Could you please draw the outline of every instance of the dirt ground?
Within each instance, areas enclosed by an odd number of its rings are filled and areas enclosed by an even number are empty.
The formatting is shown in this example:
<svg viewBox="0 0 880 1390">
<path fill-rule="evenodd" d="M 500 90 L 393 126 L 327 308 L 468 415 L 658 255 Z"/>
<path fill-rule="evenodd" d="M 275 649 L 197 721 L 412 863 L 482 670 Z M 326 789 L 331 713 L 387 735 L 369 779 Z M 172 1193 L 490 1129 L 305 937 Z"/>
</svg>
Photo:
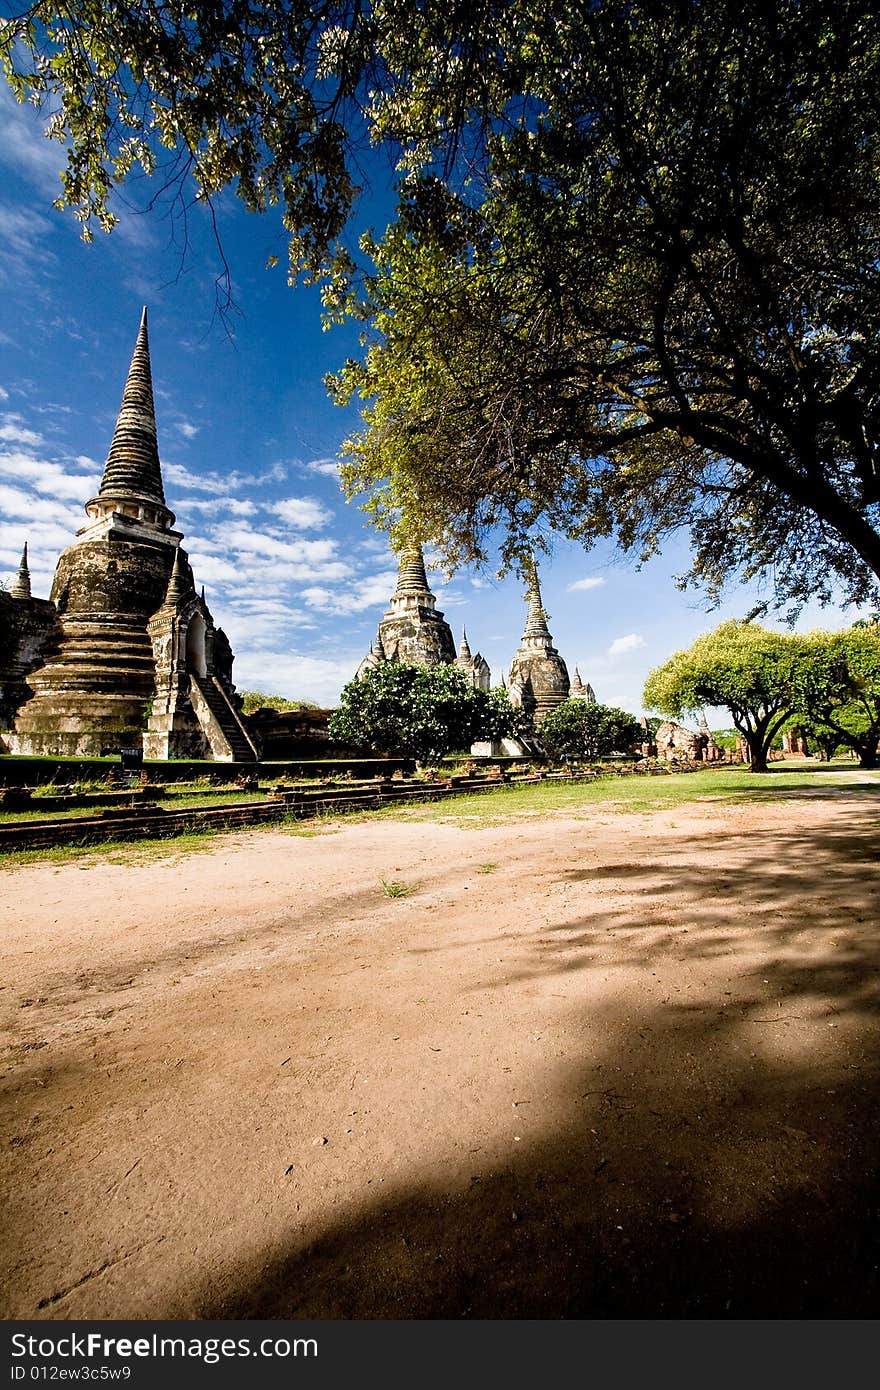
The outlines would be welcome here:
<svg viewBox="0 0 880 1390">
<path fill-rule="evenodd" d="M 219 838 L 207 852 L 138 863 L 44 864 L 0 873 L 4 949 L 0 1273 L 6 1318 L 875 1317 L 878 1309 L 878 1022 L 878 786 L 865 783 L 753 805 L 695 804 L 645 815 L 593 809 L 472 828 L 449 822 L 366 820 L 308 838 L 272 831 Z M 385 897 L 380 879 L 408 884 L 408 896 Z"/>
</svg>

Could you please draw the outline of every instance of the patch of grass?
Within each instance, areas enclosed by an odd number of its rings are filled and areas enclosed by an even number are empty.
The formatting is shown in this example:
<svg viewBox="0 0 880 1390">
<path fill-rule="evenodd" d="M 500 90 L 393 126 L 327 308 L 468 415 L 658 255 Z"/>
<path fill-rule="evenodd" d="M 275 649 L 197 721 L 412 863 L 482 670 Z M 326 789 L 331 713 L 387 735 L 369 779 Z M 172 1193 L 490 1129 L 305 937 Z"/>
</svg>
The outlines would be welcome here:
<svg viewBox="0 0 880 1390">
<path fill-rule="evenodd" d="M 111 840 L 99 844 L 85 843 L 71 844 L 49 848 L 14 851 L 0 854 L 0 872 L 40 863 L 59 865 L 74 862 L 84 869 L 108 862 L 116 864 L 136 865 L 162 859 L 178 859 L 214 848 L 214 841 L 224 830 L 214 826 L 201 829 L 194 827 L 189 831 L 175 836 L 148 838 L 135 841 Z"/>
<path fill-rule="evenodd" d="M 805 791 L 822 795 L 833 789 L 880 789 L 880 774 L 858 773 L 851 763 L 830 771 L 790 770 L 753 774 L 744 768 L 654 776 L 634 774 L 625 778 L 604 778 L 582 783 L 551 782 L 519 787 L 504 786 L 476 796 L 464 794 L 433 803 L 384 807 L 370 814 L 397 820 L 446 821 L 466 827 L 481 828 L 500 824 L 511 818 L 527 818 L 556 813 L 575 815 L 600 811 L 616 814 L 636 813 L 675 808 L 690 802 L 729 802 L 738 803 L 772 801 Z"/>
<path fill-rule="evenodd" d="M 189 793 L 172 794 L 162 799 L 161 806 L 168 811 L 177 811 L 202 808 L 217 808 L 247 803 L 265 799 L 265 792 L 235 791 L 231 790 L 208 796 L 196 790 Z M 71 820 L 95 817 L 105 808 L 95 805 L 75 807 L 60 810 L 44 810 L 36 809 L 0 811 L 0 824 L 24 821 L 38 821 Z M 136 799 L 134 805 L 141 804 Z"/>
<path fill-rule="evenodd" d="M 493 872 L 499 867 L 497 863 L 488 862 L 477 866 L 476 872 L 483 874 L 489 874 Z"/>
<path fill-rule="evenodd" d="M 305 838 L 338 832 L 341 828 L 338 822 L 343 815 L 346 821 L 369 817 L 369 812 L 354 813 L 342 811 L 331 807 L 314 807 L 311 814 L 305 817 L 293 810 L 286 814 L 282 819 L 271 826 L 272 829 L 282 829 L 287 833 Z"/>
<path fill-rule="evenodd" d="M 412 886 L 397 880 L 389 880 L 381 879 L 381 884 L 382 890 L 385 896 L 392 899 L 398 899 L 408 896 L 412 891 Z"/>
<path fill-rule="evenodd" d="M 880 772 L 863 773 L 845 761 L 829 769 L 826 763 L 812 769 L 790 764 L 781 769 L 777 763 L 768 774 L 753 774 L 743 768 L 657 776 L 638 775 L 579 783 L 552 782 L 520 787 L 502 786 L 477 795 L 464 793 L 438 802 L 428 801 L 350 812 L 328 807 L 306 821 L 292 815 L 281 821 L 247 827 L 198 826 L 176 836 L 70 845 L 51 849 L 14 851 L 0 855 L 0 869 L 13 869 L 35 863 L 61 864 L 81 860 L 83 869 L 96 862 L 143 863 L 153 859 L 185 858 L 188 854 L 213 849 L 216 837 L 233 831 L 250 835 L 279 832 L 305 837 L 338 832 L 347 825 L 381 817 L 392 820 L 445 821 L 468 828 L 495 826 L 509 821 L 556 814 L 574 816 L 595 813 L 638 813 L 702 802 L 759 803 L 804 794 L 824 795 L 855 790 L 880 795 Z M 390 898 L 407 896 L 413 887 L 393 881 L 381 890 Z M 238 792 L 229 801 L 250 800 L 256 794 Z M 489 873 L 498 865 L 478 866 L 477 872 Z M 216 797 L 206 803 L 218 805 Z"/>
<path fill-rule="evenodd" d="M 286 833 L 301 838 L 310 838 L 339 833 L 342 827 L 336 823 L 316 824 L 314 819 L 305 821 L 292 816 L 269 827 L 274 830 L 281 829 Z M 257 829 L 266 827 L 253 827 Z"/>
<path fill-rule="evenodd" d="M 0 824 L 23 822 L 37 822 L 62 819 L 67 820 L 72 820 L 95 817 L 97 807 L 78 807 L 60 811 L 35 810 L 29 809 L 0 811 Z"/>
</svg>

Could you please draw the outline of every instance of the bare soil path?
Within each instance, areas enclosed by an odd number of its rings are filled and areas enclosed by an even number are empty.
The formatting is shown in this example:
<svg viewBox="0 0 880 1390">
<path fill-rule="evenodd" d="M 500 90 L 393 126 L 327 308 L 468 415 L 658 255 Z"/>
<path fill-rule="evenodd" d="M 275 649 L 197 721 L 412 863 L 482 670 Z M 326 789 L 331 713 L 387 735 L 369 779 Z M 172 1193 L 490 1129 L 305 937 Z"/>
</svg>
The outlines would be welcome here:
<svg viewBox="0 0 880 1390">
<path fill-rule="evenodd" d="M 473 828 L 412 819 L 363 821 L 308 838 L 272 831 L 221 838 L 205 853 L 138 863 L 42 864 L 0 873 L 3 955 L 0 1103 L 0 1283 L 5 1317 L 79 1318 L 328 1317 L 874 1316 L 878 1305 L 880 931 L 878 927 L 878 788 L 865 783 L 756 805 L 704 804 L 629 816 L 594 808 Z M 380 880 L 409 885 L 407 896 L 386 898 Z"/>
</svg>

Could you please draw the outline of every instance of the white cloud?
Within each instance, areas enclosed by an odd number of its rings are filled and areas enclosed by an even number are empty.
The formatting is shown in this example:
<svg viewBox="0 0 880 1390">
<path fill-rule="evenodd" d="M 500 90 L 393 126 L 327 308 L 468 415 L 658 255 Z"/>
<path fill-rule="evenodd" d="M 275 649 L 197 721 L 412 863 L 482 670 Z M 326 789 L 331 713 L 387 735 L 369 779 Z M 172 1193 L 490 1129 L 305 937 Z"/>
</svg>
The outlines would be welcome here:
<svg viewBox="0 0 880 1390">
<path fill-rule="evenodd" d="M 442 604 L 444 609 L 452 607 L 462 606 L 468 602 L 467 596 L 460 590 L 456 588 L 442 586 L 438 586 L 435 591 L 436 597 L 439 604 Z"/>
<path fill-rule="evenodd" d="M 0 386 L 0 401 L 5 401 L 9 399 L 9 393 L 4 387 Z"/>
<path fill-rule="evenodd" d="M 44 441 L 41 435 L 25 426 L 20 415 L 7 413 L 0 416 L 0 441 L 32 447 L 42 445 Z"/>
<path fill-rule="evenodd" d="M 223 508 L 233 516 L 244 517 L 254 515 L 257 510 L 256 504 L 248 500 L 241 500 L 230 497 L 218 497 L 209 499 L 185 498 L 177 499 L 175 505 L 183 521 L 189 513 L 206 513 L 215 518 Z"/>
<path fill-rule="evenodd" d="M 163 461 L 162 466 L 166 481 L 180 487 L 222 495 L 228 492 L 230 485 L 228 476 L 222 477 L 216 473 L 196 474 L 184 467 L 172 461 Z"/>
<path fill-rule="evenodd" d="M 631 633 L 614 640 L 608 648 L 608 656 L 614 658 L 645 647 L 646 643 L 644 637 L 636 633 Z"/>
<path fill-rule="evenodd" d="M 233 471 L 223 474 L 212 471 L 196 473 L 173 461 L 163 461 L 163 471 L 166 481 L 183 488 L 210 493 L 214 495 L 227 495 L 244 491 L 270 483 L 283 481 L 286 476 L 286 471 L 283 465 L 275 464 L 261 473 L 242 473 Z"/>
<path fill-rule="evenodd" d="M 358 542 L 358 550 L 365 555 L 370 555 L 381 556 L 387 559 L 391 554 L 390 545 L 387 538 L 369 537 L 366 539 Z"/>
<path fill-rule="evenodd" d="M 0 474 L 12 478 L 17 482 L 25 482 L 40 492 L 49 494 L 54 497 L 78 501 L 84 504 L 96 492 L 99 482 L 99 471 L 88 473 L 68 473 L 61 464 L 15 450 L 0 450 Z M 77 462 L 91 463 L 91 460 L 78 459 Z"/>
<path fill-rule="evenodd" d="M 316 628 L 314 615 L 279 597 L 268 599 L 254 595 L 253 597 L 233 598 L 227 601 L 223 609 L 223 624 L 238 654 L 268 650 L 274 653 L 285 652 L 289 644 L 289 630 L 293 627 L 308 630 Z"/>
<path fill-rule="evenodd" d="M 588 577 L 583 579 L 575 581 L 567 586 L 567 592 L 573 592 L 588 591 L 605 585 L 606 581 L 603 577 Z"/>
<path fill-rule="evenodd" d="M 197 584 L 207 583 L 226 584 L 239 583 L 243 578 L 241 570 L 229 560 L 222 557 L 203 553 L 196 549 L 191 549 L 187 546 L 187 551 Z"/>
<path fill-rule="evenodd" d="M 35 270 L 38 266 L 44 279 L 57 258 L 42 244 L 37 255 L 36 250 L 48 235 L 51 228 L 47 219 L 25 208 L 0 203 L 0 278 L 11 281 L 20 289 L 25 285 L 29 287 L 32 299 L 43 301 L 47 298 L 45 283 L 38 286 Z M 0 121 L 0 151 L 3 143 L 2 126 Z"/>
<path fill-rule="evenodd" d="M 199 427 L 186 420 L 180 420 L 173 423 L 173 427 L 187 439 L 193 439 L 199 432 Z"/>
<path fill-rule="evenodd" d="M 0 511 L 10 517 L 57 522 L 62 525 L 79 524 L 77 511 L 54 499 L 37 496 L 16 487 L 0 483 Z"/>
<path fill-rule="evenodd" d="M 274 651 L 242 652 L 237 656 L 234 671 L 234 678 L 238 689 L 260 689 L 268 693 L 280 693 L 292 699 L 301 699 L 313 701 L 323 706 L 331 706 L 337 702 L 342 687 L 351 680 L 363 653 L 350 653 L 331 660 L 288 651 Z"/>
<path fill-rule="evenodd" d="M 27 540 L 29 548 L 29 565 L 31 570 L 33 590 L 36 596 L 42 596 L 36 578 L 53 574 L 59 554 L 73 542 L 73 534 L 68 526 L 49 519 L 30 518 L 0 523 L 0 553 L 11 552 L 14 556 L 14 566 L 10 565 L 10 569 L 17 568 L 23 544 Z M 43 592 L 48 593 L 48 583 Z"/>
<path fill-rule="evenodd" d="M 60 192 L 60 173 L 66 162 L 64 146 L 57 142 L 48 140 L 45 134 L 45 123 L 36 113 L 32 105 L 18 103 L 5 85 L 0 92 L 0 146 L 3 162 L 18 169 L 53 197 Z"/>
<path fill-rule="evenodd" d="M 248 558 L 249 573 L 255 587 L 262 586 L 261 591 L 267 591 L 273 586 L 281 591 L 291 584 L 316 580 L 330 582 L 347 579 L 351 573 L 350 567 L 342 561 L 311 562 L 293 563 L 284 559 L 273 560 L 254 556 Z"/>
<path fill-rule="evenodd" d="M 327 457 L 315 459 L 300 465 L 303 471 L 316 474 L 338 478 L 339 472 L 338 464 L 336 459 Z"/>
<path fill-rule="evenodd" d="M 318 610 L 339 615 L 351 614 L 376 606 L 386 607 L 397 583 L 397 571 L 387 571 L 361 579 L 347 588 L 337 586 L 332 589 L 321 586 L 310 586 L 302 591 L 302 597 L 309 606 Z"/>
<path fill-rule="evenodd" d="M 281 519 L 297 529 L 320 529 L 332 521 L 332 513 L 317 500 L 306 497 L 291 497 L 266 505 Z"/>
<path fill-rule="evenodd" d="M 346 577 L 350 572 L 349 566 L 336 560 L 336 541 L 331 539 L 284 541 L 265 533 L 240 526 L 225 526 L 220 529 L 214 528 L 213 537 L 218 544 L 241 553 L 286 560 L 296 565 L 335 565 L 334 573 L 325 577 Z M 306 568 L 302 577 L 311 577 L 311 572 Z"/>
</svg>

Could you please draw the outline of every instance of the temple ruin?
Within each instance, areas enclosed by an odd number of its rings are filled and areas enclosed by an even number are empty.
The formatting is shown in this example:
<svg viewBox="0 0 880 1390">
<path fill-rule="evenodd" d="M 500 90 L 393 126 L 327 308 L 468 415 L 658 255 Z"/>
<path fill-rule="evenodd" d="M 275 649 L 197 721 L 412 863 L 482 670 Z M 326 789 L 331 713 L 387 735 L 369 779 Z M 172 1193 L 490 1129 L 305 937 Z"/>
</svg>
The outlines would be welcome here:
<svg viewBox="0 0 880 1390">
<path fill-rule="evenodd" d="M 252 762 L 259 753 L 238 712 L 232 678 L 233 655 L 226 635 L 216 625 L 202 593 L 197 595 L 193 573 L 165 499 L 157 441 L 146 308 L 144 310 L 99 491 L 84 504 L 88 520 L 58 560 L 49 602 L 31 598 L 26 549 L 16 582 L 0 608 L 0 618 L 6 638 L 0 657 L 0 713 L 11 731 L 2 735 L 2 749 L 17 754 L 59 756 L 102 756 L 135 747 L 151 758 L 202 758 Z"/>
<path fill-rule="evenodd" d="M 144 308 L 100 487 L 84 505 L 87 519 L 58 560 L 49 601 L 32 597 L 26 544 L 11 590 L 0 595 L 0 751 L 28 755 L 96 757 L 139 748 L 145 757 L 254 761 L 260 756 L 259 737 L 241 716 L 232 677 L 233 653 L 196 583 L 174 516 L 165 499 L 156 427 L 147 318 Z M 383 662 L 455 665 L 478 690 L 489 691 L 492 671 L 480 651 L 473 652 L 464 629 L 459 648 L 428 584 L 422 547 L 414 544 L 401 555 L 396 586 L 370 649 L 356 671 L 358 677 Z M 510 668 L 508 686 L 512 702 L 527 711 L 534 729 L 548 711 L 569 697 L 595 702 L 596 695 L 576 669 L 573 683 L 550 635 L 537 573 L 533 568 L 528 590 L 525 628 Z"/>
<path fill-rule="evenodd" d="M 436 606 L 436 599 L 428 585 L 422 548 L 416 544 L 404 551 L 400 560 L 397 584 L 388 608 L 379 623 L 377 636 L 368 655 L 358 668 L 357 676 L 384 660 L 428 666 L 456 660 L 456 651 L 451 629 Z"/>
<path fill-rule="evenodd" d="M 527 597 L 528 603 L 527 619 L 521 640 L 510 667 L 509 686 L 511 701 L 529 711 L 536 726 L 545 714 L 570 697 L 571 684 L 566 664 L 554 646 L 542 600 L 539 580 L 535 569 L 532 575 Z"/>
<path fill-rule="evenodd" d="M 457 653 L 451 631 L 436 605 L 436 599 L 428 585 L 422 548 L 417 545 L 409 547 L 401 556 L 397 586 L 368 653 L 356 670 L 357 678 L 386 660 L 428 665 L 449 662 L 462 669 L 475 687 L 488 692 L 491 679 L 490 665 L 480 653 L 473 654 L 465 630 Z M 537 570 L 533 570 L 527 594 L 527 615 L 524 631 L 510 669 L 508 685 L 511 702 L 527 711 L 534 726 L 548 711 L 569 697 L 597 701 L 591 685 L 584 685 L 576 670 L 576 684 L 571 685 L 566 664 L 554 646 L 543 605 Z"/>
</svg>

